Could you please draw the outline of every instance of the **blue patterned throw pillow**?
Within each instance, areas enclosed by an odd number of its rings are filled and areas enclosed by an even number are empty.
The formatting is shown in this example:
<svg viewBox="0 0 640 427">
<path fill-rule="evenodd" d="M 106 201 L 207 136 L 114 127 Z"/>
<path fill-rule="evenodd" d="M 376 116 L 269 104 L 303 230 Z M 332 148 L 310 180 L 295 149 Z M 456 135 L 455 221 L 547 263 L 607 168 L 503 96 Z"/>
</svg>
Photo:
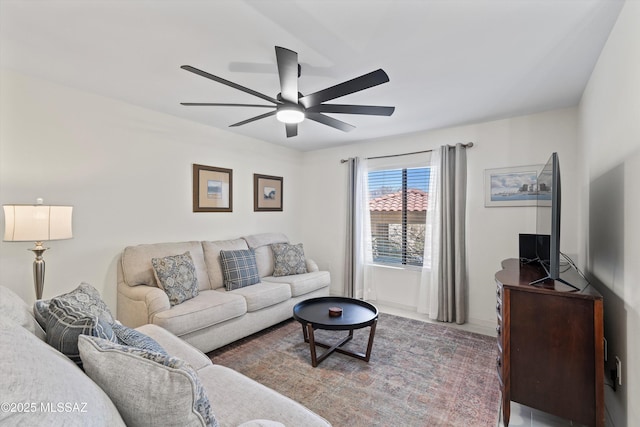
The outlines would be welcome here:
<svg viewBox="0 0 640 427">
<path fill-rule="evenodd" d="M 111 326 L 114 320 L 108 308 L 101 298 L 98 291 L 89 284 L 83 283 L 77 288 L 70 292 L 51 299 L 49 303 L 48 315 L 46 319 L 46 339 L 47 343 L 74 361 L 78 366 L 83 367 L 78 350 L 78 336 L 87 335 L 102 338 L 114 342 L 118 340 Z"/>
<path fill-rule="evenodd" d="M 171 306 L 177 305 L 198 295 L 199 294 L 197 277 L 195 267 L 189 251 L 179 255 L 169 256 L 161 258 L 152 258 L 151 262 L 153 266 L 155 276 L 159 286 L 168 295 Z"/>
<path fill-rule="evenodd" d="M 294 245 L 285 243 L 277 243 L 271 245 L 272 250 L 274 257 L 274 268 L 273 277 L 283 276 L 307 273 L 306 262 L 302 243 Z"/>
<path fill-rule="evenodd" d="M 49 308 L 50 300 L 36 300 L 34 304 L 33 311 L 34 317 L 43 330 L 46 331 L 46 326 L 49 315 Z"/>
<path fill-rule="evenodd" d="M 140 349 L 154 352 L 166 355 L 169 355 L 160 344 L 150 337 L 136 330 L 114 322 L 112 328 L 118 340 L 117 339 L 118 344 L 129 346 Z"/>
<path fill-rule="evenodd" d="M 256 284 L 260 282 L 260 278 L 256 262 L 255 252 L 252 248 L 248 250 L 231 250 L 227 251 L 223 250 L 220 253 L 225 288 L 229 291 Z"/>
</svg>

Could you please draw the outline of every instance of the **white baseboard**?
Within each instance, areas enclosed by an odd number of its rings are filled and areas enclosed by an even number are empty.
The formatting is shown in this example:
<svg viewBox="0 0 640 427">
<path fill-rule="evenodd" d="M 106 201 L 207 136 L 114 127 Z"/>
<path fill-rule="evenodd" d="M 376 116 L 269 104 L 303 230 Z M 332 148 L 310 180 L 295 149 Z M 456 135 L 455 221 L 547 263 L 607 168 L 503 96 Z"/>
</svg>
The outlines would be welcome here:
<svg viewBox="0 0 640 427">
<path fill-rule="evenodd" d="M 427 314 L 418 313 L 416 306 L 408 306 L 387 301 L 371 300 L 369 302 L 373 304 L 378 308 L 380 312 L 406 317 L 418 320 L 441 324 L 489 336 L 496 337 L 496 321 L 488 321 L 480 319 L 469 318 L 467 323 L 460 325 L 452 323 L 444 323 L 431 320 Z"/>
</svg>

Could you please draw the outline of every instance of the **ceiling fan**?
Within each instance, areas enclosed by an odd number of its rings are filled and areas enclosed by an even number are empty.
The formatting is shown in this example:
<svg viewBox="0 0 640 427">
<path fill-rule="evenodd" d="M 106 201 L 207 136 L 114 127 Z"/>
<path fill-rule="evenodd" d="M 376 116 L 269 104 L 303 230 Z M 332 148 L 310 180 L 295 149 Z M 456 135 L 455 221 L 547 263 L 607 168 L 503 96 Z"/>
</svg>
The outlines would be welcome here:
<svg viewBox="0 0 640 427">
<path fill-rule="evenodd" d="M 324 102 L 388 82 L 388 75 L 381 69 L 369 73 L 308 95 L 301 94 L 298 90 L 298 79 L 300 75 L 301 68 L 298 62 L 298 54 L 291 50 L 277 46 L 275 48 L 281 92 L 274 98 L 235 83 L 188 65 L 180 66 L 183 69 L 247 93 L 272 103 L 273 105 L 225 103 L 180 103 L 186 106 L 220 106 L 274 108 L 272 111 L 230 125 L 230 127 L 236 127 L 275 115 L 277 119 L 285 124 L 287 138 L 296 136 L 298 132 L 298 124 L 306 118 L 348 133 L 356 127 L 322 113 L 352 114 L 389 116 L 393 114 L 395 107 L 383 106 L 337 104 L 324 104 Z"/>
</svg>

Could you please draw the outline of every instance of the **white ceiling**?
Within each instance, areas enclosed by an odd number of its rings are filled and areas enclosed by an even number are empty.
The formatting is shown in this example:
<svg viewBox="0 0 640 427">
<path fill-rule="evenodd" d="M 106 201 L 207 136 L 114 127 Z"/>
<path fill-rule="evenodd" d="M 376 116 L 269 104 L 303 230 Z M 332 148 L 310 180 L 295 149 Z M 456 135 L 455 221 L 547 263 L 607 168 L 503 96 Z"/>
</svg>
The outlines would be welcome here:
<svg viewBox="0 0 640 427">
<path fill-rule="evenodd" d="M 301 150 L 310 150 L 375 138 L 489 120 L 576 105 L 624 1 L 618 0 L 255 0 L 142 1 L 128 0 L 0 0 L 0 66 L 175 116 Z M 266 112 L 262 109 L 233 107 L 184 107 L 179 102 L 264 103 L 260 99 L 180 69 L 181 65 L 188 64 L 273 97 L 280 91 L 275 60 L 275 44 L 296 51 L 302 66 L 299 89 L 305 95 L 383 67 L 391 82 L 332 101 L 342 103 L 396 106 L 392 117 L 333 115 L 357 127 L 350 134 L 307 120 L 300 125 L 298 137 L 286 138 L 283 124 L 271 117 L 230 129 L 229 125 Z"/>
</svg>

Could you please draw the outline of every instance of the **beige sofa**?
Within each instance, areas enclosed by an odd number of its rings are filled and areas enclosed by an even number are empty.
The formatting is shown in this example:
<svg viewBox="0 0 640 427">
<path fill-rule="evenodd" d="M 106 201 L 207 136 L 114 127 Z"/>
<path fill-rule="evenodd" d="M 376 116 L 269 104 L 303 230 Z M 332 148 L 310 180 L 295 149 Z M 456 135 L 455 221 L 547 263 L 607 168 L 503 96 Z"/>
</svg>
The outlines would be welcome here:
<svg viewBox="0 0 640 427">
<path fill-rule="evenodd" d="M 274 277 L 274 260 L 271 245 L 275 243 L 288 243 L 288 238 L 282 233 L 264 233 L 231 240 L 144 244 L 125 248 L 118 263 L 117 306 L 117 319 L 130 328 L 152 323 L 161 326 L 205 353 L 247 336 L 292 317 L 293 306 L 301 300 L 329 295 L 330 275 L 328 271 L 319 271 L 318 266 L 310 259 L 306 259 L 307 273 L 285 276 Z M 167 294 L 156 284 L 151 259 L 180 254 L 190 251 L 196 271 L 199 291 L 198 296 L 171 307 Z M 230 291 L 224 289 L 220 250 L 239 250 L 254 249 L 261 283 Z"/>
<path fill-rule="evenodd" d="M 115 378 L 127 377 L 134 381 L 135 390 L 121 391 L 130 397 L 123 402 L 118 388 L 123 382 L 116 379 L 112 384 L 116 389 L 103 388 L 72 361 L 45 341 L 45 333 L 35 319 L 31 308 L 9 289 L 0 286 L 0 351 L 2 355 L 3 373 L 0 400 L 3 406 L 0 412 L 0 426 L 25 426 L 106 427 L 125 426 L 126 414 L 118 410 L 124 405 L 138 405 L 142 423 L 128 422 L 130 427 L 137 425 L 164 425 L 168 426 L 203 425 L 197 422 L 189 423 L 183 418 L 170 423 L 169 419 L 153 420 L 153 416 L 170 407 L 189 415 L 194 393 L 178 391 L 169 380 L 184 376 L 184 372 L 132 355 L 103 352 L 102 356 L 120 357 L 115 362 L 115 368 L 107 368 L 106 374 Z M 265 427 L 300 426 L 330 427 L 328 422 L 302 405 L 228 368 L 213 364 L 203 353 L 156 325 L 146 325 L 136 329 L 155 340 L 168 354 L 185 362 L 196 372 L 210 403 L 211 410 L 219 426 Z M 162 386 L 157 386 L 147 375 L 145 368 L 160 371 Z M 88 336 L 81 334 L 79 346 L 86 369 L 85 349 L 89 348 Z M 127 362 L 134 362 L 142 371 L 134 371 Z"/>
</svg>

